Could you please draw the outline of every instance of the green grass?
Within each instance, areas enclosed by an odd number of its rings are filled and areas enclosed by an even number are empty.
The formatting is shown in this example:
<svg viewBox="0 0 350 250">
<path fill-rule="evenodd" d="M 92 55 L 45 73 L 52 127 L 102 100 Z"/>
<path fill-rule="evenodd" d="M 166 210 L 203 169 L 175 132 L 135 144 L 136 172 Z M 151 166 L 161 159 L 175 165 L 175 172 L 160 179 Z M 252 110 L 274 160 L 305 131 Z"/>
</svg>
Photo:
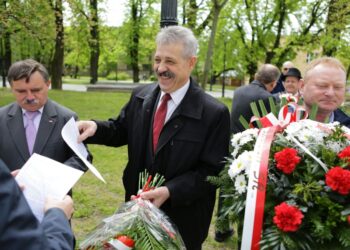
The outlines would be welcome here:
<svg viewBox="0 0 350 250">
<path fill-rule="evenodd" d="M 96 145 L 89 145 L 89 148 L 94 157 L 93 163 L 98 169 L 105 179 L 107 184 L 101 182 L 89 172 L 82 177 L 74 188 L 74 203 L 75 211 L 72 221 L 73 229 L 77 239 L 78 243 L 85 238 L 87 234 L 93 230 L 99 223 L 104 218 L 112 215 L 115 211 L 124 201 L 124 191 L 122 183 L 122 173 L 127 161 L 127 147 L 114 148 Z M 117 116 L 120 110 L 130 97 L 130 93 L 102 92 L 88 92 L 84 93 L 65 91 L 50 90 L 49 97 L 53 100 L 77 112 L 81 120 L 88 119 L 106 119 Z M 230 239 L 224 243 L 218 243 L 213 239 L 214 233 L 214 220 L 210 228 L 209 235 L 202 249 L 218 250 L 235 249 L 235 238 Z M 15 100 L 9 90 L 0 88 L 0 107 Z M 231 108 L 231 100 L 227 98 L 219 99 Z M 215 215 L 212 219 L 215 220 Z"/>
</svg>

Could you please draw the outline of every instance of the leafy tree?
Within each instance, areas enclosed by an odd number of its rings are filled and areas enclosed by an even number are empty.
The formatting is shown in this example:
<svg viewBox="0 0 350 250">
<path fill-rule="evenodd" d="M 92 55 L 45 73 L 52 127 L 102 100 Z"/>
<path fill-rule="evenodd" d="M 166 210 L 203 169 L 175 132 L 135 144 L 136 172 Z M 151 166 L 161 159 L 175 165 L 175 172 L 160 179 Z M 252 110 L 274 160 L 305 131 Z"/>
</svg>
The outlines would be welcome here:
<svg viewBox="0 0 350 250">
<path fill-rule="evenodd" d="M 95 84 L 98 79 L 98 73 L 100 50 L 100 37 L 99 24 L 98 11 L 99 13 L 98 4 L 98 0 L 89 0 L 89 4 L 84 0 L 68 0 L 70 6 L 75 16 L 72 19 L 72 23 L 76 22 L 84 25 L 82 28 L 88 29 L 89 33 L 89 37 L 87 39 L 89 47 L 90 55 L 90 83 Z M 87 21 L 85 22 L 76 19 L 81 19 L 82 18 Z"/>
<path fill-rule="evenodd" d="M 130 15 L 127 21 L 124 25 L 126 26 L 128 37 L 127 42 L 127 46 L 129 58 L 129 64 L 131 67 L 133 74 L 133 82 L 139 82 L 139 74 L 140 70 L 139 66 L 140 58 L 139 52 L 141 36 L 147 27 L 154 29 L 154 26 L 150 27 L 149 22 L 151 21 L 150 17 L 154 14 L 154 10 L 152 6 L 156 1 L 154 0 L 130 0 L 128 4 L 130 11 Z"/>
<path fill-rule="evenodd" d="M 207 52 L 205 59 L 205 62 L 203 72 L 203 79 L 201 85 L 203 89 L 205 89 L 207 81 L 208 81 L 208 74 L 210 70 L 212 62 L 212 58 L 214 46 L 214 43 L 217 29 L 217 25 L 219 20 L 219 16 L 221 11 L 228 1 L 229 0 L 221 0 L 223 1 L 217 0 L 212 0 L 213 10 L 213 15 L 210 34 L 208 47 Z"/>
</svg>

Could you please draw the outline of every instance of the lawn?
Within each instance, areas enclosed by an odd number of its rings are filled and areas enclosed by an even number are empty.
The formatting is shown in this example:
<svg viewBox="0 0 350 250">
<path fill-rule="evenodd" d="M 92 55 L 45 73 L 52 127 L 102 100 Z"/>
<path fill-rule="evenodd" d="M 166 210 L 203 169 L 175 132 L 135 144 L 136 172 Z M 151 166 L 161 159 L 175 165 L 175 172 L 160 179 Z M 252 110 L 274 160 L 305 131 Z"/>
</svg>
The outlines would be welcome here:
<svg viewBox="0 0 350 250">
<path fill-rule="evenodd" d="M 72 221 L 73 229 L 78 242 L 85 238 L 88 233 L 104 218 L 114 213 L 117 208 L 123 203 L 124 197 L 124 191 L 121 179 L 122 173 L 127 161 L 127 152 L 126 147 L 114 148 L 89 144 L 89 148 L 94 157 L 93 163 L 98 169 L 105 179 L 107 184 L 101 182 L 89 172 L 84 175 L 73 189 L 75 206 L 75 212 Z M 81 120 L 88 119 L 99 119 L 103 120 L 108 118 L 117 116 L 120 110 L 130 97 L 130 93 L 102 92 L 88 92 L 84 93 L 78 92 L 50 90 L 49 97 L 53 100 L 75 111 Z M 235 249 L 235 238 L 231 239 L 224 243 L 218 243 L 213 240 L 214 231 L 213 221 L 209 235 L 202 249 L 218 250 Z M 14 100 L 9 90 L 0 88 L 0 106 L 10 103 Z M 231 99 L 219 99 L 230 107 L 231 103 Z M 215 215 L 212 219 L 215 220 Z"/>
</svg>

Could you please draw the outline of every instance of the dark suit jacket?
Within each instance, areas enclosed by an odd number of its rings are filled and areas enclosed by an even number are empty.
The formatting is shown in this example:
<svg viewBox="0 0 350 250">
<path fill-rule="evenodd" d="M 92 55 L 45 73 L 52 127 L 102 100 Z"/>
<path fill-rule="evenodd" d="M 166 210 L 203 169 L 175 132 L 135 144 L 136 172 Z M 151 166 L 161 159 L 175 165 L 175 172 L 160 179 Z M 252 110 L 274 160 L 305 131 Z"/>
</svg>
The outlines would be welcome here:
<svg viewBox="0 0 350 250">
<path fill-rule="evenodd" d="M 350 117 L 341 110 L 339 109 L 338 109 L 334 111 L 334 121 L 338 121 L 341 124 L 350 128 Z"/>
<path fill-rule="evenodd" d="M 234 92 L 231 114 L 231 132 L 236 133 L 244 131 L 245 129 L 239 120 L 239 117 L 242 115 L 246 120 L 249 124 L 251 118 L 253 115 L 250 104 L 252 102 L 256 102 L 259 108 L 257 101 L 261 99 L 264 101 L 266 109 L 269 113 L 270 107 L 268 100 L 269 97 L 273 97 L 276 101 L 276 97 L 266 90 L 266 87 L 261 83 L 255 80 L 248 85 L 237 88 Z"/>
<path fill-rule="evenodd" d="M 61 131 L 66 122 L 73 116 L 76 118 L 76 114 L 70 110 L 50 100 L 48 100 L 44 107 L 34 147 L 34 152 L 81 170 L 86 170 L 86 166 L 74 153 L 64 141 L 61 135 Z M 0 158 L 4 161 L 11 171 L 21 168 L 30 157 L 27 145 L 24 126 L 23 125 L 23 116 L 21 108 L 17 103 L 13 103 L 0 108 Z M 91 156 L 88 157 L 91 161 Z"/>
<path fill-rule="evenodd" d="M 277 81 L 276 85 L 272 91 L 271 90 L 271 94 L 277 94 L 285 91 L 285 89 L 283 83 L 283 75 L 282 73 Z"/>
<path fill-rule="evenodd" d="M 224 159 L 228 154 L 230 135 L 229 113 L 227 107 L 207 94 L 191 80 L 190 86 L 184 98 L 162 130 L 155 155 L 152 152 L 152 121 L 156 102 L 159 97 L 160 90 L 157 84 L 153 84 L 139 87 L 133 92 L 130 100 L 122 110 L 118 118 L 107 121 L 97 121 L 98 128 L 94 137 L 90 138 L 87 142 L 114 146 L 128 145 L 129 161 L 124 171 L 123 182 L 126 192 L 126 200 L 129 200 L 131 195 L 136 194 L 138 189 L 138 174 L 146 168 L 152 173 L 160 173 L 166 178 L 166 185 L 170 192 L 170 197 L 161 208 L 177 226 L 188 249 L 198 249 L 207 236 L 214 204 L 216 188 L 206 180 L 207 176 L 217 175 L 224 166 Z"/>
<path fill-rule="evenodd" d="M 73 249 L 73 235 L 66 217 L 62 210 L 54 208 L 47 211 L 41 224 L 40 225 L 32 212 L 16 182 L 9 172 L 7 167 L 0 159 L 0 249 L 8 249 L 17 250 L 21 249 L 32 250 L 38 250 L 55 249 L 60 250 L 69 249 Z"/>
</svg>

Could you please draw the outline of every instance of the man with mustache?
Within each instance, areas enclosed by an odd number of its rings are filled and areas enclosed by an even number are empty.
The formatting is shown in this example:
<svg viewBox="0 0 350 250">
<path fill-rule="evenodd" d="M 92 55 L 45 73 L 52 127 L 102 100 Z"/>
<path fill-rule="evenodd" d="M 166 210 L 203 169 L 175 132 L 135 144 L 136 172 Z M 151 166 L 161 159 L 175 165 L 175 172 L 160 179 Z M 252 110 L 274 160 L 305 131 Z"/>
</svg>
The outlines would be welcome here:
<svg viewBox="0 0 350 250">
<path fill-rule="evenodd" d="M 41 64 L 31 59 L 26 60 L 15 62 L 10 68 L 8 74 L 8 79 L 11 89 L 16 101 L 6 106 L 0 108 L 0 157 L 6 164 L 11 171 L 21 168 L 33 153 L 37 153 L 78 169 L 82 170 L 86 170 L 84 163 L 79 159 L 64 141 L 61 135 L 62 128 L 71 117 L 77 118 L 74 112 L 47 98 L 50 85 L 49 75 L 45 67 Z"/>
<path fill-rule="evenodd" d="M 178 26 L 171 26 L 162 29 L 156 37 L 157 48 L 154 57 L 154 64 L 153 68 L 158 78 L 158 83 L 139 87 L 134 90 L 129 101 L 120 112 L 119 117 L 105 121 L 79 121 L 78 125 L 81 132 L 80 139 L 92 143 L 118 147 L 127 144 L 129 160 L 124 171 L 123 180 L 126 193 L 125 199 L 128 200 L 138 192 L 139 173 L 146 169 L 151 175 L 158 173 L 165 176 L 165 185 L 155 189 L 141 194 L 141 198 L 151 201 L 165 212 L 178 228 L 187 248 L 193 250 L 199 249 L 207 236 L 215 201 L 216 188 L 208 182 L 207 177 L 217 175 L 224 166 L 225 158 L 228 154 L 230 135 L 230 119 L 227 107 L 203 91 L 190 76 L 195 66 L 197 59 L 196 55 L 198 43 L 192 32 L 186 28 Z"/>
<path fill-rule="evenodd" d="M 341 110 L 339 108 L 345 100 L 346 80 L 346 71 L 343 65 L 338 59 L 329 57 L 325 57 L 316 59 L 308 64 L 305 72 L 304 79 L 302 79 L 301 88 L 300 92 L 304 100 L 304 105 L 307 111 L 310 113 L 313 104 L 317 104 L 318 107 L 316 119 L 321 122 L 330 122 L 337 121 L 346 126 L 350 127 L 350 118 Z"/>
</svg>

